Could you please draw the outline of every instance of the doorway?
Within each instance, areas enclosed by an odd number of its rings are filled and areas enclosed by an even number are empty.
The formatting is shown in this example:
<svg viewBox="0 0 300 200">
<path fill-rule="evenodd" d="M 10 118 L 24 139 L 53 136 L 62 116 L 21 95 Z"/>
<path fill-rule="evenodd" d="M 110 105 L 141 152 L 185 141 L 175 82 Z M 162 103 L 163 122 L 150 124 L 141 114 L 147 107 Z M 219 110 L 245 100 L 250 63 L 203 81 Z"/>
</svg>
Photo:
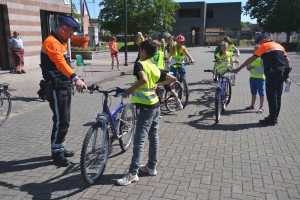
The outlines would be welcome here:
<svg viewBox="0 0 300 200">
<path fill-rule="evenodd" d="M 198 27 L 192 27 L 191 30 L 191 42 L 192 46 L 196 46 L 199 45 L 199 35 L 200 31 L 199 33 L 200 28 Z"/>
<path fill-rule="evenodd" d="M 0 45 L 0 70 L 7 70 L 9 69 L 8 56 L 8 51 L 7 38 L 5 29 L 5 25 L 4 14 L 6 14 L 8 13 L 3 11 L 8 11 L 6 10 L 4 5 L 0 5 Z"/>
</svg>

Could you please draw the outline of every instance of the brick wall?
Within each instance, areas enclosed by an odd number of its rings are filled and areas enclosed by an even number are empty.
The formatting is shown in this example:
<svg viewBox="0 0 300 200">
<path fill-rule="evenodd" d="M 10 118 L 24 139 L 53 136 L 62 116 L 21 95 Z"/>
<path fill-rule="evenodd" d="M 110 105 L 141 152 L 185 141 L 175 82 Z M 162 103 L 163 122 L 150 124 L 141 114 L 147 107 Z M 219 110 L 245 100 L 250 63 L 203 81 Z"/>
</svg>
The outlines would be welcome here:
<svg viewBox="0 0 300 200">
<path fill-rule="evenodd" d="M 41 23 L 45 22 L 41 22 L 40 11 L 41 10 L 49 11 L 57 13 L 71 13 L 71 5 L 64 5 L 64 0 L 4 0 L 0 0 L 0 4 L 6 5 L 7 13 L 4 13 L 6 35 L 9 36 L 16 30 L 20 32 L 20 35 L 24 43 L 25 56 L 24 58 L 25 68 L 35 68 L 39 66 L 40 60 L 40 50 L 42 43 Z M 13 60 L 10 57 L 9 64 L 12 67 L 14 64 Z"/>
</svg>

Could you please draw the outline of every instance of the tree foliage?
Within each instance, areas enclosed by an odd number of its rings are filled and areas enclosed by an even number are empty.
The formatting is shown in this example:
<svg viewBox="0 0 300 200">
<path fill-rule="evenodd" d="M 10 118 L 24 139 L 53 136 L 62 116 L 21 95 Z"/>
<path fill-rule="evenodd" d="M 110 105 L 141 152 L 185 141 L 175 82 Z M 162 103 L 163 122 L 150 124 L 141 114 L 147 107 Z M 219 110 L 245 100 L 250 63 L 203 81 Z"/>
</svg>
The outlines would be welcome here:
<svg viewBox="0 0 300 200">
<path fill-rule="evenodd" d="M 249 14 L 251 18 L 256 18 L 259 25 L 263 27 L 266 31 L 273 32 L 285 32 L 289 35 L 294 31 L 299 32 L 300 28 L 300 0 L 248 0 L 246 4 L 243 8 L 244 8 L 246 14 Z"/>
<path fill-rule="evenodd" d="M 242 30 L 243 29 L 250 29 L 250 24 L 251 26 L 250 22 L 244 22 L 242 20 L 240 24 Z"/>
<path fill-rule="evenodd" d="M 157 31 L 159 32 L 170 31 L 172 30 L 172 25 L 175 21 L 174 15 L 179 7 L 179 4 L 171 0 L 142 0 L 144 1 L 136 0 L 127 0 L 127 14 L 128 24 L 127 29 L 129 34 L 134 34 L 139 31 L 145 33 L 151 33 Z M 103 0 L 98 6 L 103 7 L 101 10 L 98 18 L 103 29 L 109 30 L 111 33 L 115 34 L 124 32 L 125 26 L 124 0 Z"/>
<path fill-rule="evenodd" d="M 77 10 L 75 5 L 76 4 L 72 3 L 72 17 L 76 19 L 80 19 L 81 16 Z"/>
</svg>

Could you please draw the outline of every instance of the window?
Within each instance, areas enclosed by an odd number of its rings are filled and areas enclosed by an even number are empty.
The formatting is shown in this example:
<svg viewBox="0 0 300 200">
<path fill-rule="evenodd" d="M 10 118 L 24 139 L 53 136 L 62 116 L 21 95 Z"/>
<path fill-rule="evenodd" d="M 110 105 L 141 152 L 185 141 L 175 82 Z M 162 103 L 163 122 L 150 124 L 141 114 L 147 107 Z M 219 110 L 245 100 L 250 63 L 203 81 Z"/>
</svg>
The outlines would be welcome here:
<svg viewBox="0 0 300 200">
<path fill-rule="evenodd" d="M 213 10 L 214 9 L 207 9 L 206 14 L 206 18 L 210 19 L 213 18 L 214 13 Z"/>
<path fill-rule="evenodd" d="M 178 12 L 179 19 L 180 18 L 200 18 L 201 14 L 201 13 L 200 9 L 180 9 Z"/>
</svg>

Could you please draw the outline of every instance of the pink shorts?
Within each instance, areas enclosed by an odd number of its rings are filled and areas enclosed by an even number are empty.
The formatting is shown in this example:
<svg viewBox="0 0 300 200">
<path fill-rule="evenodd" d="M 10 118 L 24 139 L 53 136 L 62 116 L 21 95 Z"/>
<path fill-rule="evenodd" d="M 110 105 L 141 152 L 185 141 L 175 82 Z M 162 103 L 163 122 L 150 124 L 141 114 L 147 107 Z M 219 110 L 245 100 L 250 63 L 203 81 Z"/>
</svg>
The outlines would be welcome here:
<svg viewBox="0 0 300 200">
<path fill-rule="evenodd" d="M 112 54 L 111 52 L 111 57 L 117 57 L 118 56 L 118 52 L 113 52 Z"/>
</svg>

